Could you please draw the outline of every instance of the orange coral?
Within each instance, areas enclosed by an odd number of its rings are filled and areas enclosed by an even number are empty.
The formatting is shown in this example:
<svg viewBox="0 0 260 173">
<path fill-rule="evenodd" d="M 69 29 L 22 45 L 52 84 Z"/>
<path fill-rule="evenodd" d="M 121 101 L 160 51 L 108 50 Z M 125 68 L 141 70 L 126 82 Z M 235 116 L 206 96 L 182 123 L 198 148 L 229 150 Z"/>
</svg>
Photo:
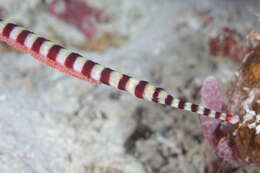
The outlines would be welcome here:
<svg viewBox="0 0 260 173">
<path fill-rule="evenodd" d="M 228 107 L 231 113 L 234 113 L 240 115 L 242 120 L 246 121 L 238 130 L 236 135 L 234 136 L 234 140 L 240 151 L 243 156 L 251 162 L 260 164 L 260 134 L 257 135 L 255 128 L 249 128 L 248 126 L 256 120 L 256 115 L 260 114 L 260 106 L 259 102 L 260 96 L 260 48 L 257 46 L 254 50 L 245 60 L 240 69 L 238 74 L 231 87 L 229 91 L 229 97 L 230 103 Z M 255 115 L 252 119 L 246 120 L 245 114 L 250 113 Z"/>
</svg>

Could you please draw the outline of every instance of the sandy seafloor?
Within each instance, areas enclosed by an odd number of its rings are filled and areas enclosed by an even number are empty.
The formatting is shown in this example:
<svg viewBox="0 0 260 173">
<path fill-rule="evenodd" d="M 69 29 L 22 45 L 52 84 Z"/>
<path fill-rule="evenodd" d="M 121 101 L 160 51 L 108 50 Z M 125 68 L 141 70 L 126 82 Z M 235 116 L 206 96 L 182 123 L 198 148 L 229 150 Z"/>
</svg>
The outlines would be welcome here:
<svg viewBox="0 0 260 173">
<path fill-rule="evenodd" d="M 205 172 L 207 166 L 216 158 L 211 151 L 203 137 L 197 117 L 192 114 L 137 99 L 128 94 L 103 85 L 97 86 L 74 78 L 53 69 L 39 62 L 27 54 L 20 53 L 1 43 L 0 77 L 0 173 L 153 173 L 176 173 Z M 84 44 L 84 37 L 77 29 L 55 18 L 48 13 L 42 1 L 32 0 L 0 0 L 1 15 L 4 19 L 21 24 L 50 39 L 58 42 L 102 64 L 162 87 L 174 95 L 197 103 L 201 102 L 199 92 L 202 82 L 207 76 L 215 75 L 226 90 L 239 64 L 225 58 L 216 58 L 209 56 L 207 41 L 223 27 L 228 26 L 243 34 L 248 33 L 251 29 L 260 30 L 259 23 L 254 16 L 259 12 L 260 2 L 256 0 L 121 0 L 88 0 L 90 4 L 107 9 L 114 17 L 112 22 L 100 25 L 98 35 L 107 32 L 114 33 L 127 39 L 120 47 L 109 47 L 103 52 L 93 50 L 79 49 L 75 45 Z M 205 26 L 201 14 L 212 15 L 213 21 Z M 248 172 L 258 172 L 255 166 L 247 166 Z"/>
</svg>

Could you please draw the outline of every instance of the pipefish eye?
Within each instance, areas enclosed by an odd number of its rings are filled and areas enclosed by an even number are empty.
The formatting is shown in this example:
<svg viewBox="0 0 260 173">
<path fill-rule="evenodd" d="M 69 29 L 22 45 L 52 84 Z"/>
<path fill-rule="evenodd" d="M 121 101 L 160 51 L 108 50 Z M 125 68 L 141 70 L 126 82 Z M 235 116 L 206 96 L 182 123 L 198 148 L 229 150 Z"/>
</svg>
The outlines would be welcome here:
<svg viewBox="0 0 260 173">
<path fill-rule="evenodd" d="M 232 137 L 241 155 L 247 160 L 252 163 L 260 164 L 260 49 L 258 46 L 254 51 L 250 53 L 247 58 L 242 65 L 240 69 L 238 74 L 233 82 L 231 87 L 229 91 L 229 102 L 228 109 L 231 113 L 235 113 L 240 115 L 241 122 L 239 126 L 234 130 L 235 132 Z"/>
</svg>

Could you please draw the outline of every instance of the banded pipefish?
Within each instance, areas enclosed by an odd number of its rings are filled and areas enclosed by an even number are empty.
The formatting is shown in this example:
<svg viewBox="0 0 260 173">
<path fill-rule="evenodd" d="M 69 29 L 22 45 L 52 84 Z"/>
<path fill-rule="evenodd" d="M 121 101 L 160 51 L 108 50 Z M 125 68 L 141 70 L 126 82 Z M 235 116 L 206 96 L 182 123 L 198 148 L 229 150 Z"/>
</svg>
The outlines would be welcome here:
<svg viewBox="0 0 260 173">
<path fill-rule="evenodd" d="M 32 56 L 46 64 L 61 71 L 69 74 L 80 79 L 95 83 L 99 83 L 111 86 L 120 90 L 123 90 L 130 93 L 138 98 L 165 105 L 195 113 L 198 115 L 202 115 L 236 124 L 240 122 L 240 119 L 238 115 L 231 115 L 223 112 L 219 112 L 205 107 L 201 105 L 194 104 L 174 97 L 163 89 L 155 86 L 146 81 L 137 79 L 128 75 L 116 71 L 110 68 L 105 67 L 77 53 L 71 51 L 57 44 L 34 33 L 22 27 L 15 24 L 0 20 L 0 40 L 1 40 L 23 52 L 31 54 Z"/>
</svg>

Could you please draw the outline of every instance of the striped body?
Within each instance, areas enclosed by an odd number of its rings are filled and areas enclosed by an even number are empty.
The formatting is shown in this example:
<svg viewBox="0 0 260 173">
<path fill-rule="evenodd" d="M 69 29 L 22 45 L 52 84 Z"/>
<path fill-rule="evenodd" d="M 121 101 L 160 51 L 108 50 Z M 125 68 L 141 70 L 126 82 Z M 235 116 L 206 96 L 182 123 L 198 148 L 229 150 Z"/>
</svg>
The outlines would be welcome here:
<svg viewBox="0 0 260 173">
<path fill-rule="evenodd" d="M 225 113 L 219 112 L 194 104 L 175 98 L 169 94 L 163 89 L 154 86 L 145 81 L 139 80 L 130 76 L 120 73 L 97 63 L 76 53 L 70 51 L 55 43 L 41 37 L 21 27 L 11 23 L 0 21 L 0 39 L 15 47 L 20 50 L 30 54 L 41 61 L 59 70 L 67 73 L 81 79 L 96 83 L 102 83 L 126 91 L 139 98 L 148 100 L 153 102 L 171 106 L 176 108 L 185 110 L 209 117 L 226 121 L 235 124 L 240 121 L 238 116 L 232 116 Z"/>
</svg>

